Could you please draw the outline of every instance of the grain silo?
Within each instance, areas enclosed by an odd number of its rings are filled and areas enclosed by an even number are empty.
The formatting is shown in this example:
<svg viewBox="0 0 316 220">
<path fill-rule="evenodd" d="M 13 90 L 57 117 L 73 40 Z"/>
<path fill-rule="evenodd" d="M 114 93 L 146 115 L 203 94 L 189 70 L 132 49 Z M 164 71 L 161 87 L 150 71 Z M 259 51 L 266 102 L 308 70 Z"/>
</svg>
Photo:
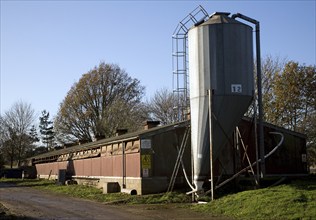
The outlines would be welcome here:
<svg viewBox="0 0 316 220">
<path fill-rule="evenodd" d="M 189 59 L 190 89 L 191 121 L 191 143 L 193 155 L 194 179 L 195 188 L 198 191 L 202 189 L 202 185 L 210 176 L 210 138 L 212 145 L 212 157 L 215 161 L 221 148 L 228 140 L 236 126 L 240 121 L 253 99 L 254 90 L 253 67 L 253 51 L 252 28 L 247 25 L 229 17 L 229 13 L 223 13 L 217 12 L 210 16 L 208 20 L 191 28 L 188 33 Z"/>
</svg>

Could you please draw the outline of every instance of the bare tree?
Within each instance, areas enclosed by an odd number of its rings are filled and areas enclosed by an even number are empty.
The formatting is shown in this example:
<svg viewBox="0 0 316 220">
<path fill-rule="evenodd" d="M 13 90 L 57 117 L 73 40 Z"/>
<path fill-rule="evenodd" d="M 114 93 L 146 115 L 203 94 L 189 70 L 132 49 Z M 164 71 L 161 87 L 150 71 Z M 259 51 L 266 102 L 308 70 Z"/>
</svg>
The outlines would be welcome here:
<svg viewBox="0 0 316 220">
<path fill-rule="evenodd" d="M 29 132 L 34 121 L 35 116 L 34 115 L 34 111 L 31 107 L 31 105 L 21 101 L 14 103 L 12 107 L 7 111 L 5 113 L 3 117 L 1 117 L 1 141 L 2 151 L 10 160 L 10 164 L 12 168 L 13 164 L 13 161 L 16 160 L 19 167 L 21 162 L 24 158 L 25 160 L 26 153 L 32 142 L 29 136 Z"/>
<path fill-rule="evenodd" d="M 92 141 L 96 137 L 109 137 L 114 135 L 117 128 L 127 128 L 135 131 L 142 120 L 148 116 L 140 114 L 141 105 L 141 101 L 144 91 L 144 87 L 140 85 L 139 80 L 131 78 L 128 74 L 117 65 L 101 62 L 98 66 L 82 76 L 78 82 L 74 84 L 61 104 L 58 114 L 54 121 L 54 125 L 57 139 L 63 142 L 78 140 Z"/>
<path fill-rule="evenodd" d="M 147 102 L 148 109 L 150 113 L 150 115 L 153 120 L 157 120 L 161 122 L 161 124 L 169 124 L 175 122 L 177 119 L 177 112 L 174 111 L 174 105 L 177 101 L 173 93 L 169 90 L 165 88 L 162 89 L 157 91 L 156 92 L 149 102 Z"/>
<path fill-rule="evenodd" d="M 262 84 L 262 105 L 263 103 L 264 120 L 272 123 L 275 119 L 274 111 L 272 107 L 272 106 L 275 101 L 274 86 L 274 82 L 275 76 L 279 74 L 283 69 L 285 65 L 286 61 L 286 59 L 282 59 L 278 56 L 274 57 L 270 55 L 267 55 L 267 56 L 263 58 L 261 62 Z M 251 105 L 245 115 L 251 117 L 253 117 L 254 112 L 253 105 Z M 257 85 L 257 66 L 256 68 L 257 64 L 258 63 L 254 62 L 255 85 Z M 257 86 L 255 86 L 255 97 L 257 97 Z M 258 105 L 257 100 L 256 99 L 256 104 Z M 258 110 L 258 106 L 257 107 L 257 112 Z"/>
</svg>

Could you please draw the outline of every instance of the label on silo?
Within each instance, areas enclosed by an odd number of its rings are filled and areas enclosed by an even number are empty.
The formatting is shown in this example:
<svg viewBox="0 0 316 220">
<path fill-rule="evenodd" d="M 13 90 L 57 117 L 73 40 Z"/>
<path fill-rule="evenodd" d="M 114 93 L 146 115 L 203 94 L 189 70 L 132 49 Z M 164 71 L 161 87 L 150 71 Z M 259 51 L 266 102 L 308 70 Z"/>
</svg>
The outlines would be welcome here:
<svg viewBox="0 0 316 220">
<path fill-rule="evenodd" d="M 242 85 L 240 84 L 231 84 L 231 92 L 234 93 L 242 93 Z"/>
</svg>

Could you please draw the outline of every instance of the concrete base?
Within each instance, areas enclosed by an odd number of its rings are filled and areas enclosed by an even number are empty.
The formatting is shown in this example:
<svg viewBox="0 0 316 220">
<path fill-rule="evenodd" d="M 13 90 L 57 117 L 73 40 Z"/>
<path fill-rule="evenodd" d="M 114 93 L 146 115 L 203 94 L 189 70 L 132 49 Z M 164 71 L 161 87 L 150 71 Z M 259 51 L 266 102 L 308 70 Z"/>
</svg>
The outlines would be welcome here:
<svg viewBox="0 0 316 220">
<path fill-rule="evenodd" d="M 37 178 L 40 179 L 56 180 L 58 179 L 58 175 L 57 174 L 55 175 L 37 175 Z"/>
<path fill-rule="evenodd" d="M 120 192 L 120 187 L 118 182 L 105 182 L 107 183 L 103 183 L 103 194 L 112 193 Z"/>
<path fill-rule="evenodd" d="M 131 195 L 137 195 L 137 191 L 134 189 L 127 189 L 125 188 L 120 190 L 122 191 L 120 192 L 125 193 Z"/>
<path fill-rule="evenodd" d="M 126 188 L 131 189 L 135 189 L 138 195 L 144 194 L 142 192 L 142 179 L 139 177 L 126 177 L 125 181 L 125 185 L 123 187 L 123 184 L 122 177 L 107 177 L 101 176 L 103 177 L 100 177 L 99 187 L 103 187 L 103 184 L 109 182 L 117 182 L 119 185 L 120 189 Z"/>
</svg>

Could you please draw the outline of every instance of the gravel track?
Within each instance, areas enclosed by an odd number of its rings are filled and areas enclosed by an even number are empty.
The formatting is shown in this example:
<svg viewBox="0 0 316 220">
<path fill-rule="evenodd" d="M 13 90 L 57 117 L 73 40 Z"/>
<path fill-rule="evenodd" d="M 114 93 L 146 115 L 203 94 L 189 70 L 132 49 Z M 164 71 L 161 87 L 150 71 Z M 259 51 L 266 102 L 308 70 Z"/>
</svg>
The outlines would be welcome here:
<svg viewBox="0 0 316 220">
<path fill-rule="evenodd" d="M 29 187 L 21 187 L 10 184 L 0 183 L 0 219 L 30 219 L 34 220 L 59 219 L 63 219 L 67 220 L 74 219 L 78 220 L 85 219 L 140 219 L 138 220 L 147 219 L 199 219 L 228 220 L 225 218 L 213 217 L 209 215 L 195 212 L 189 209 L 179 207 L 179 205 L 170 204 L 158 205 L 107 205 L 100 203 L 87 200 L 70 197 L 63 195 L 39 190 Z M 1 204 L 4 206 L 1 209 Z"/>
</svg>

